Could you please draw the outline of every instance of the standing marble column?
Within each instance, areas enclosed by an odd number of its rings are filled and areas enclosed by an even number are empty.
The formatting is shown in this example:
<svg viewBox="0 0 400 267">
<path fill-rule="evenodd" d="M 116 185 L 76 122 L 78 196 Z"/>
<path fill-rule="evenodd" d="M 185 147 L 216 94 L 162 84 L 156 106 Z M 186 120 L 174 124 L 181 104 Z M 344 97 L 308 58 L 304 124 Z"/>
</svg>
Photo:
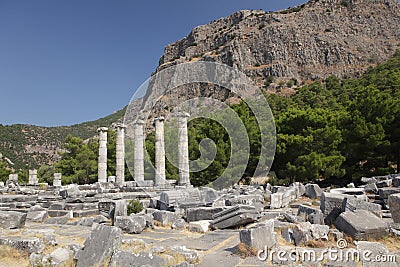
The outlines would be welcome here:
<svg viewBox="0 0 400 267">
<path fill-rule="evenodd" d="M 29 175 L 28 184 L 31 185 L 37 185 L 38 183 L 37 170 L 35 169 L 33 170 L 29 170 Z"/>
<path fill-rule="evenodd" d="M 125 136 L 125 130 L 126 126 L 123 124 L 117 124 L 116 129 L 116 175 L 115 180 L 116 184 L 122 186 L 125 181 L 125 144 L 124 140 Z"/>
<path fill-rule="evenodd" d="M 53 186 L 57 186 L 61 187 L 62 185 L 62 174 L 60 173 L 54 173 Z"/>
<path fill-rule="evenodd" d="M 140 183 L 140 182 L 144 181 L 144 130 L 144 126 L 145 122 L 143 120 L 139 119 L 134 124 L 134 179 L 135 181 Z"/>
<path fill-rule="evenodd" d="M 179 179 L 179 185 L 190 185 L 189 170 L 189 161 L 188 142 L 187 119 L 190 115 L 185 112 L 179 112 L 178 115 L 178 157 Z"/>
<path fill-rule="evenodd" d="M 98 182 L 102 183 L 106 183 L 107 181 L 107 134 L 108 128 L 106 127 L 100 127 L 99 129 L 98 127 L 99 137 L 99 146 L 98 167 Z"/>
<path fill-rule="evenodd" d="M 164 117 L 159 117 L 154 119 L 155 129 L 155 186 L 161 186 L 165 184 L 165 178 L 166 180 L 165 171 L 165 157 L 164 136 Z"/>
</svg>

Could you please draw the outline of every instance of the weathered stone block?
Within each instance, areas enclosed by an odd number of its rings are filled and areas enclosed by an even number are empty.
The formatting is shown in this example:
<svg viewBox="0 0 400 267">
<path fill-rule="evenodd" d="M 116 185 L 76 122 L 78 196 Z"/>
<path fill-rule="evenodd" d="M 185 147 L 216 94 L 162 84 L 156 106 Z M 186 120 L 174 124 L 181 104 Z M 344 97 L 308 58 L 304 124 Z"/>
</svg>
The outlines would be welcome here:
<svg viewBox="0 0 400 267">
<path fill-rule="evenodd" d="M 95 223 L 100 223 L 98 224 L 104 223 L 109 221 L 110 220 L 106 217 L 102 215 L 99 215 L 95 217 L 94 220 Z"/>
<path fill-rule="evenodd" d="M 289 243 L 294 243 L 293 230 L 290 228 L 284 228 L 281 232 L 282 237 Z"/>
<path fill-rule="evenodd" d="M 27 221 L 36 222 L 42 222 L 46 219 L 48 218 L 48 213 L 45 209 L 44 211 L 28 211 L 26 219 Z"/>
<path fill-rule="evenodd" d="M 126 216 L 127 214 L 127 204 L 125 200 L 117 200 L 105 199 L 101 199 L 98 204 L 98 208 L 101 215 L 106 216 L 106 217 L 111 219 L 113 225 L 116 216 Z"/>
<path fill-rule="evenodd" d="M 49 207 L 48 209 L 51 210 L 64 210 L 65 206 L 65 203 L 61 203 L 61 202 L 59 203 L 52 203 Z"/>
<path fill-rule="evenodd" d="M 340 194 L 344 195 L 348 197 L 352 197 L 360 199 L 367 201 L 368 198 L 363 188 L 349 188 L 343 187 L 341 188 L 336 188 L 330 189 L 329 193 Z"/>
<path fill-rule="evenodd" d="M 274 220 L 269 220 L 252 228 L 242 230 L 239 232 L 240 242 L 245 244 L 249 247 L 253 247 L 259 249 L 264 249 L 265 247 L 270 248 L 274 247 L 276 245 L 277 241 L 276 233 L 274 231 Z"/>
<path fill-rule="evenodd" d="M 142 187 L 153 187 L 154 185 L 154 181 L 150 180 L 145 180 L 141 181 L 136 181 L 137 186 Z"/>
<path fill-rule="evenodd" d="M 364 188 L 365 192 L 371 193 L 375 193 L 374 194 L 378 193 L 378 188 L 375 183 L 371 183 L 367 184 Z"/>
<path fill-rule="evenodd" d="M 287 190 L 287 187 L 283 186 L 272 186 L 271 188 L 271 192 L 272 194 L 277 193 L 281 193 Z"/>
<path fill-rule="evenodd" d="M 227 206 L 246 205 L 255 205 L 259 203 L 263 203 L 264 201 L 262 195 L 241 195 L 231 198 L 227 199 L 225 203 Z"/>
<path fill-rule="evenodd" d="M 66 195 L 64 196 L 71 198 L 78 198 L 82 196 L 82 194 L 79 189 L 79 186 L 75 184 L 69 184 L 66 189 Z"/>
<path fill-rule="evenodd" d="M 350 197 L 346 197 L 343 201 L 342 208 L 342 212 L 346 211 L 365 210 L 369 211 L 376 215 L 377 217 L 382 218 L 382 209 L 381 205 L 365 201 L 355 198 Z"/>
<path fill-rule="evenodd" d="M 369 184 L 372 183 L 376 183 L 377 181 L 374 177 L 368 178 L 370 177 L 362 177 L 361 180 L 361 182 Z"/>
<path fill-rule="evenodd" d="M 270 197 L 270 208 L 272 209 L 276 209 L 280 208 L 287 207 L 291 201 L 292 201 L 297 198 L 296 192 L 296 188 L 292 187 L 287 188 L 285 187 L 283 188 L 286 189 L 282 192 L 279 192 L 271 194 Z"/>
<path fill-rule="evenodd" d="M 110 259 L 116 249 L 118 249 L 121 243 L 122 236 L 122 232 L 120 228 L 111 226 L 100 225 L 96 225 L 93 229 L 89 238 L 87 238 L 84 244 L 84 247 L 76 253 L 75 258 L 77 261 L 76 267 L 97 266 L 102 266 L 106 263 L 105 261 Z"/>
<path fill-rule="evenodd" d="M 190 188 L 192 189 L 179 190 L 175 190 L 165 191 L 161 193 L 159 201 L 159 205 L 161 210 L 165 210 L 169 209 L 169 208 L 179 204 L 190 203 L 201 203 L 202 201 L 202 197 L 199 190 L 196 188 Z"/>
<path fill-rule="evenodd" d="M 390 209 L 391 215 L 392 213 L 392 218 L 395 223 L 400 223 L 400 193 L 398 194 L 393 194 L 389 196 L 388 203 Z"/>
<path fill-rule="evenodd" d="M 221 229 L 230 228 L 247 224 L 253 222 L 259 218 L 259 214 L 254 207 L 249 206 L 239 205 L 226 210 L 220 212 L 214 215 L 211 224 L 214 229 Z"/>
<path fill-rule="evenodd" d="M 60 173 L 54 173 L 53 186 L 57 187 L 61 187 L 62 185 L 62 174 Z"/>
<path fill-rule="evenodd" d="M 139 215 L 132 215 L 130 216 L 116 216 L 115 222 L 114 224 L 115 226 L 120 228 L 125 232 L 133 234 L 138 234 L 142 232 L 145 228 L 146 226 L 146 222 L 145 218 Z"/>
<path fill-rule="evenodd" d="M 184 219 L 178 219 L 174 221 L 171 226 L 172 229 L 181 230 L 185 229 L 186 227 L 186 223 Z"/>
<path fill-rule="evenodd" d="M 9 177 L 7 181 L 6 182 L 6 187 L 10 187 L 10 188 L 14 187 L 18 187 L 19 186 L 18 183 L 18 174 L 9 174 Z"/>
<path fill-rule="evenodd" d="M 379 188 L 381 188 L 390 187 L 392 184 L 392 179 L 387 179 L 385 180 L 384 180 L 376 182 L 376 186 Z"/>
<path fill-rule="evenodd" d="M 213 203 L 217 198 L 218 200 L 218 195 L 217 191 L 211 188 L 207 187 L 202 187 L 200 191 L 202 199 L 203 200 L 205 204 L 209 204 Z"/>
<path fill-rule="evenodd" d="M 310 198 L 315 199 L 320 198 L 323 192 L 321 188 L 320 188 L 318 184 L 306 184 L 305 187 L 305 195 Z"/>
<path fill-rule="evenodd" d="M 84 203 L 66 203 L 64 209 L 67 210 L 82 210 L 84 206 Z"/>
<path fill-rule="evenodd" d="M 172 224 L 177 218 L 178 220 L 180 216 L 179 215 L 169 211 L 164 210 L 158 211 L 157 211 L 153 213 L 153 219 L 159 222 L 164 226 L 171 223 Z"/>
<path fill-rule="evenodd" d="M 70 218 L 70 216 L 58 216 L 60 217 L 55 217 L 47 218 L 44 223 L 47 224 L 67 224 L 67 223 Z"/>
<path fill-rule="evenodd" d="M 92 226 L 94 222 L 94 218 L 81 218 L 80 220 L 76 222 L 76 226 L 77 225 L 83 226 L 90 227 Z"/>
<path fill-rule="evenodd" d="M 270 195 L 270 208 L 273 209 L 277 209 L 283 207 L 283 193 L 274 193 Z"/>
<path fill-rule="evenodd" d="M 318 224 L 323 225 L 325 224 L 324 217 L 322 213 L 323 212 L 319 212 L 317 213 L 313 213 L 308 216 L 307 221 L 308 221 L 313 224 Z"/>
<path fill-rule="evenodd" d="M 298 182 L 296 182 L 292 183 L 289 187 L 294 188 L 295 190 L 296 198 L 298 198 L 304 195 L 306 191 L 305 187 L 302 183 Z"/>
<path fill-rule="evenodd" d="M 392 179 L 392 186 L 395 187 L 400 187 L 400 177 L 396 177 Z"/>
<path fill-rule="evenodd" d="M 334 223 L 337 229 L 348 234 L 357 240 L 362 240 L 370 238 L 379 238 L 383 236 L 387 233 L 387 227 L 386 223 L 375 215 L 370 212 L 366 210 L 355 210 L 354 212 L 348 211 L 341 213 Z"/>
<path fill-rule="evenodd" d="M 283 213 L 282 215 L 285 221 L 291 223 L 296 223 L 300 222 L 305 221 L 304 218 L 297 216 L 287 213 Z"/>
<path fill-rule="evenodd" d="M 43 258 L 43 262 L 50 262 L 52 266 L 60 266 L 70 260 L 73 256 L 73 251 L 70 250 L 66 248 L 58 248 L 52 252 L 46 257 Z"/>
<path fill-rule="evenodd" d="M 112 217 L 112 221 L 114 221 L 117 215 L 118 216 L 126 216 L 127 214 L 127 204 L 125 200 L 117 200 L 115 201 L 115 205 L 114 216 Z"/>
<path fill-rule="evenodd" d="M 307 242 L 307 241 L 320 239 L 325 240 L 329 239 L 328 238 L 329 226 L 326 225 L 322 225 L 312 224 L 309 222 L 301 222 L 303 223 L 296 224 L 294 228 L 293 229 L 293 238 L 296 245 L 303 244 Z"/>
<path fill-rule="evenodd" d="M 190 222 L 188 228 L 189 231 L 194 232 L 205 233 L 209 231 L 210 227 L 210 221 L 208 220 L 204 220 L 202 221 L 198 221 Z"/>
<path fill-rule="evenodd" d="M 387 200 L 389 196 L 390 195 L 400 193 L 400 188 L 387 187 L 385 188 L 379 188 L 378 191 L 379 197 L 384 200 Z"/>
<path fill-rule="evenodd" d="M 0 211 L 0 228 L 11 229 L 18 228 L 22 228 L 25 226 L 25 222 L 27 215 L 26 213 L 17 212 L 11 211 Z"/>
<path fill-rule="evenodd" d="M 334 223 L 336 219 L 340 214 L 342 211 L 342 205 L 343 201 L 346 196 L 346 195 L 341 194 L 331 193 L 324 192 L 321 196 L 321 203 L 320 207 L 325 219 L 325 223 L 329 225 Z"/>
<path fill-rule="evenodd" d="M 48 215 L 51 217 L 62 217 L 62 216 L 64 217 L 73 218 L 73 211 L 69 210 L 71 211 L 65 210 L 48 210 Z"/>
<path fill-rule="evenodd" d="M 300 205 L 298 209 L 297 217 L 298 216 L 302 218 L 306 221 L 308 221 L 313 224 L 324 224 L 324 218 L 323 214 L 320 209 L 318 209 L 311 207 L 303 205 Z"/>
<path fill-rule="evenodd" d="M 222 211 L 226 208 L 220 207 L 200 207 L 196 208 L 190 208 L 186 209 L 186 219 L 188 222 L 204 220 L 211 220 L 213 219 L 213 215 L 217 214 L 217 213 Z"/>
</svg>

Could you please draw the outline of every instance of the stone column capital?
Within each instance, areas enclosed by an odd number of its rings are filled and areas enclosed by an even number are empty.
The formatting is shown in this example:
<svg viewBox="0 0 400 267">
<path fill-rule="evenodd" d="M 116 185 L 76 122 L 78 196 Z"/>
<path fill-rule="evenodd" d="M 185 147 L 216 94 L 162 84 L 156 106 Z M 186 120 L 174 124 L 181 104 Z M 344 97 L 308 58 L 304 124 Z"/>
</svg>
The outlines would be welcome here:
<svg viewBox="0 0 400 267">
<path fill-rule="evenodd" d="M 136 125 L 144 125 L 145 123 L 145 121 L 141 119 L 137 119 L 134 123 Z"/>
<path fill-rule="evenodd" d="M 155 123 L 157 121 L 165 121 L 165 118 L 162 116 L 157 117 L 153 118 L 153 123 Z"/>
<path fill-rule="evenodd" d="M 97 132 L 107 132 L 108 130 L 108 128 L 106 127 L 101 127 L 97 129 Z"/>
<path fill-rule="evenodd" d="M 177 115 L 177 117 L 183 118 L 187 118 L 190 117 L 190 114 L 186 112 L 180 111 L 182 112 L 178 112 Z"/>
<path fill-rule="evenodd" d="M 125 129 L 127 126 L 125 124 L 121 123 L 117 123 L 115 127 L 118 129 Z"/>
</svg>

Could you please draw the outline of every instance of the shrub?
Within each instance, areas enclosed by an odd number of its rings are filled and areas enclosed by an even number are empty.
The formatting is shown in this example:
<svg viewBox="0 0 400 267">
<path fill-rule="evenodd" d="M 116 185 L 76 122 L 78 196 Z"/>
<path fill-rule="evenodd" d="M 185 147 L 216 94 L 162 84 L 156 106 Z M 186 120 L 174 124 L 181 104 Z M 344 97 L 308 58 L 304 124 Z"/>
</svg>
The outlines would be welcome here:
<svg viewBox="0 0 400 267">
<path fill-rule="evenodd" d="M 293 86 L 298 84 L 298 83 L 297 79 L 293 78 L 289 80 L 286 84 L 289 88 L 293 87 Z"/>
<path fill-rule="evenodd" d="M 129 215 L 133 213 L 136 214 L 142 211 L 143 209 L 143 208 L 139 200 L 135 199 L 132 199 L 127 206 L 127 214 Z"/>
<path fill-rule="evenodd" d="M 348 7 L 350 5 L 350 1 L 348 0 L 342 0 L 340 4 L 340 5 L 344 7 Z"/>
<path fill-rule="evenodd" d="M 269 75 L 264 83 L 265 88 L 266 87 L 270 85 L 274 81 L 273 76 L 270 75 L 270 77 Z"/>
</svg>

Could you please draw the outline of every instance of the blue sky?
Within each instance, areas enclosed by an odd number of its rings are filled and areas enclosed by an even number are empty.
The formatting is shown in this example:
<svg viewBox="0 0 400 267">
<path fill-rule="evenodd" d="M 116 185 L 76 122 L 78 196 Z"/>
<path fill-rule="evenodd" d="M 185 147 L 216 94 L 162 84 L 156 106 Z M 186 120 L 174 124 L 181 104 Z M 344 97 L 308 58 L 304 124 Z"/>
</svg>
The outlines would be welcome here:
<svg viewBox="0 0 400 267">
<path fill-rule="evenodd" d="M 166 45 L 184 37 L 195 27 L 225 16 L 242 9 L 262 9 L 266 11 L 273 11 L 304 3 L 307 0 L 241 0 L 203 0 L 199 1 L 183 0 L 136 1 L 70 0 L 61 1 L 55 0 L 0 0 L 0 124 L 6 125 L 20 123 L 47 126 L 69 125 L 103 117 L 127 105 L 136 88 L 149 77 L 156 67 Z"/>
</svg>

